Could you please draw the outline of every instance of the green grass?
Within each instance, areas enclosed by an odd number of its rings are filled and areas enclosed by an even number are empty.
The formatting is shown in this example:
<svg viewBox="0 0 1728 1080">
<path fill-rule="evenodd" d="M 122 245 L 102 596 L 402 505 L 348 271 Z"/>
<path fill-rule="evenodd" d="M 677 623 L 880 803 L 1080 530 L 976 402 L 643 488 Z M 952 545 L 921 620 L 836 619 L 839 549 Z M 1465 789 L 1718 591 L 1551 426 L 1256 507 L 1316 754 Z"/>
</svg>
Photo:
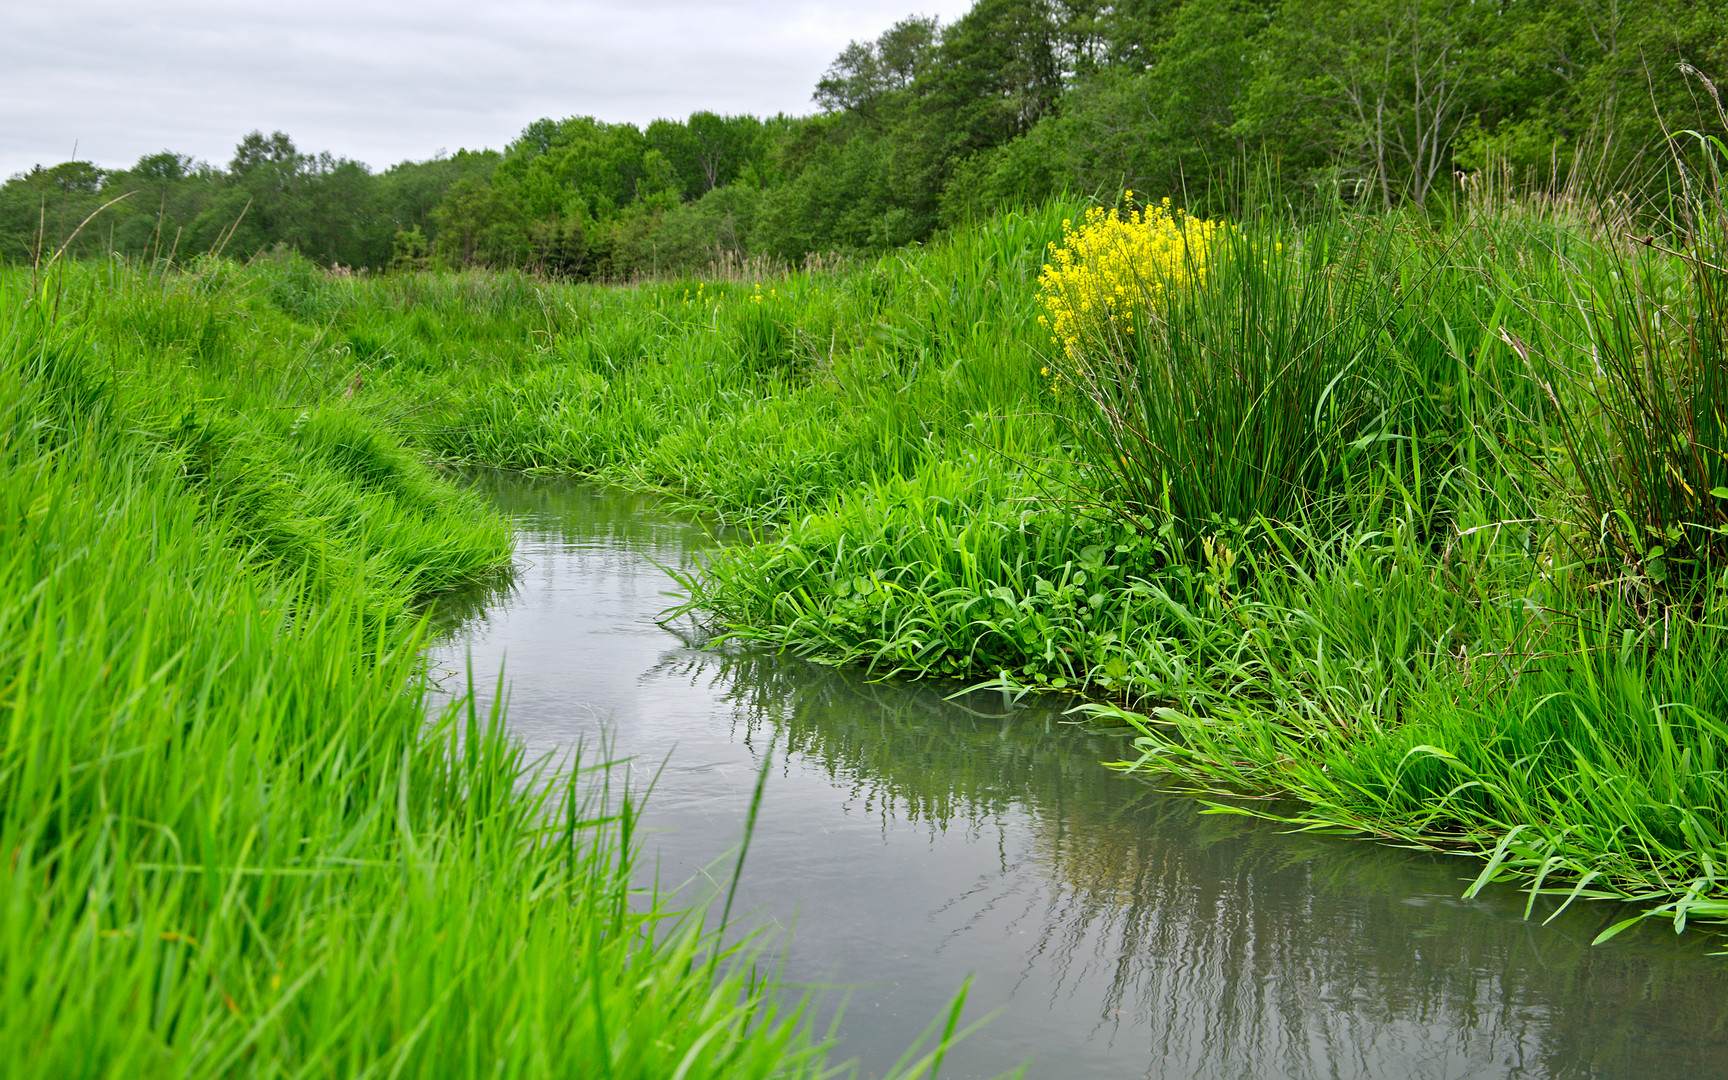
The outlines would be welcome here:
<svg viewBox="0 0 1728 1080">
<path fill-rule="evenodd" d="M 525 761 L 498 714 L 477 715 L 469 701 L 429 714 L 421 651 L 438 595 L 494 577 L 510 557 L 507 525 L 473 497 L 436 476 L 398 436 L 406 415 L 358 390 L 353 347 L 281 314 L 281 294 L 300 279 L 211 265 L 164 276 L 111 266 L 72 267 L 35 293 L 24 275 L 0 278 L 0 853 L 0 1056 L 14 1077 L 401 1076 L 787 1077 L 831 1074 L 801 1004 L 762 974 L 759 941 L 723 945 L 717 926 L 632 887 L 636 804 L 591 768 L 549 773 Z M 954 1030 L 958 1004 L 932 1053 L 908 1052 L 904 1076 L 931 1073 Z"/>
</svg>

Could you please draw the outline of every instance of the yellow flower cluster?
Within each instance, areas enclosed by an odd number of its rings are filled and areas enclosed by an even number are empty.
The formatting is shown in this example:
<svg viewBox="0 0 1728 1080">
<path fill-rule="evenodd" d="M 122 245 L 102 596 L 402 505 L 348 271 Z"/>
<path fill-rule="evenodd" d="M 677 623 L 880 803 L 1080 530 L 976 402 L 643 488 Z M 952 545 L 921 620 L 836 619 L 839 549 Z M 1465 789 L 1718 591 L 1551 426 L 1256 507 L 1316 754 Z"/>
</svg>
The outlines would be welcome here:
<svg viewBox="0 0 1728 1080">
<path fill-rule="evenodd" d="M 1223 223 L 1188 217 L 1167 198 L 1160 204 L 1124 214 L 1098 206 L 1088 211 L 1080 227 L 1065 219 L 1062 245 L 1051 242 L 1052 262 L 1042 267 L 1039 298 L 1047 313 L 1038 318 L 1070 359 L 1080 360 L 1088 342 L 1121 340 L 1119 335 L 1133 335 L 1136 316 L 1157 308 L 1169 293 L 1204 283 L 1212 241 Z M 1131 205 L 1133 192 L 1125 193 Z"/>
</svg>

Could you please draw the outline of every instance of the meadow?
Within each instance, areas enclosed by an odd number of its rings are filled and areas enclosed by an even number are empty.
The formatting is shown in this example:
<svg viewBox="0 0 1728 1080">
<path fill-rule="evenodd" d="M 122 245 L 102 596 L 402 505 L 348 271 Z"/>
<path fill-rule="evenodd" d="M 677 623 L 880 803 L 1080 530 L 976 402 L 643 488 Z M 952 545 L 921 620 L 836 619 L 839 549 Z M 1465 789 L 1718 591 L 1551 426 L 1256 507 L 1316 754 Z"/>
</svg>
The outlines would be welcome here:
<svg viewBox="0 0 1728 1080">
<path fill-rule="evenodd" d="M 1726 919 L 1728 501 L 1726 299 L 1721 206 L 1699 196 L 1668 222 L 1637 221 L 1598 201 L 1518 198 L 1478 190 L 1441 215 L 1263 209 L 1170 249 L 1147 270 L 1068 281 L 1051 271 L 1086 264 L 1084 235 L 1157 205 L 1004 212 L 931 244 L 831 268 L 598 287 L 503 272 L 334 274 L 292 256 L 150 265 L 118 259 L 3 271 L 0 577 L 0 837 L 7 855 L 0 1051 L 34 1075 L 441 1075 L 452 1061 L 524 1075 L 796 1075 L 824 1068 L 820 1041 L 713 927 L 629 892 L 633 803 L 595 771 L 541 772 L 533 783 L 499 716 L 456 707 L 428 718 L 420 650 L 441 599 L 496 579 L 510 559 L 506 524 L 438 472 L 442 464 L 553 471 L 661 492 L 746 539 L 684 574 L 689 610 L 740 639 L 889 677 L 943 676 L 1020 691 L 1083 691 L 1091 721 L 1133 730 L 1135 752 L 1119 768 L 1192 787 L 1222 812 L 1278 814 L 1296 826 L 1481 854 L 1479 882 L 1516 878 L 1535 893 L 1628 901 L 1627 918 Z"/>
</svg>

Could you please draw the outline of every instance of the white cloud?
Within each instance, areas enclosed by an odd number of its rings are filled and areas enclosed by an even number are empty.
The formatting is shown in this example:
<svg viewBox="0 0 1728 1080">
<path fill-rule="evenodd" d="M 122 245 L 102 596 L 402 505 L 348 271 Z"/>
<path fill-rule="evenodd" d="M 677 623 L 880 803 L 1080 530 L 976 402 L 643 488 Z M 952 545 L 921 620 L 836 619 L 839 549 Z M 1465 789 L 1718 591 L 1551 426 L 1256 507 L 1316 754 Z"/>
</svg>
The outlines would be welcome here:
<svg viewBox="0 0 1728 1080">
<path fill-rule="evenodd" d="M 25 0 L 0 7 L 0 176 L 77 156 L 110 167 L 126 167 L 143 154 L 169 149 L 224 164 L 241 136 L 252 129 L 287 131 L 304 151 L 326 150 L 380 167 L 461 147 L 501 147 L 536 117 L 585 114 L 638 123 L 704 109 L 733 113 L 807 113 L 814 82 L 848 40 L 873 37 L 914 10 L 951 21 L 970 7 L 970 0 L 865 0 L 840 5 L 791 0 L 636 0 L 627 4 L 572 0 L 507 0 L 486 5 L 435 0 L 413 4 L 363 0 L 277 4 L 171 0 L 142 6 L 99 0 Z"/>
</svg>

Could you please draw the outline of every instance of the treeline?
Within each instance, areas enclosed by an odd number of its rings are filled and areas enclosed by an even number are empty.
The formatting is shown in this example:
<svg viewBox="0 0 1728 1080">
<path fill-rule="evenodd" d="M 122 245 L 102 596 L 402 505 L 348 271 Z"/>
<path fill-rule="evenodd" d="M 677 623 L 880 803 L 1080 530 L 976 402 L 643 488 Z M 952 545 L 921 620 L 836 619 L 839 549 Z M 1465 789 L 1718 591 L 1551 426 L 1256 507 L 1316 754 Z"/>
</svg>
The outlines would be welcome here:
<svg viewBox="0 0 1728 1080">
<path fill-rule="evenodd" d="M 951 26 L 915 16 L 841 52 L 815 90 L 816 116 L 760 118 L 702 113 L 641 128 L 583 117 L 533 122 L 508 147 L 401 164 L 375 174 L 360 162 L 301 152 L 284 133 L 247 135 L 225 169 L 164 151 L 112 172 L 78 160 L 17 175 L 0 188 L 0 259 L 20 263 L 59 246 L 96 207 L 131 192 L 74 240 L 72 253 L 159 256 L 216 250 L 239 256 L 290 248 L 316 261 L 354 267 L 513 266 L 580 280 L 679 271 L 759 254 L 793 261 L 813 252 L 878 250 L 920 240 L 970 217 L 1057 194 L 1174 193 L 1204 210 L 1228 211 L 1242 184 L 1211 185 L 1246 165 L 1298 192 L 1320 186 L 1384 205 L 1446 198 L 1459 172 L 1504 165 L 1537 184 L 1562 179 L 1583 161 L 1594 183 L 1615 191 L 1661 192 L 1686 131 L 1723 127 L 1713 77 L 1728 73 L 1728 5 L 1708 0 L 981 0 Z"/>
</svg>

